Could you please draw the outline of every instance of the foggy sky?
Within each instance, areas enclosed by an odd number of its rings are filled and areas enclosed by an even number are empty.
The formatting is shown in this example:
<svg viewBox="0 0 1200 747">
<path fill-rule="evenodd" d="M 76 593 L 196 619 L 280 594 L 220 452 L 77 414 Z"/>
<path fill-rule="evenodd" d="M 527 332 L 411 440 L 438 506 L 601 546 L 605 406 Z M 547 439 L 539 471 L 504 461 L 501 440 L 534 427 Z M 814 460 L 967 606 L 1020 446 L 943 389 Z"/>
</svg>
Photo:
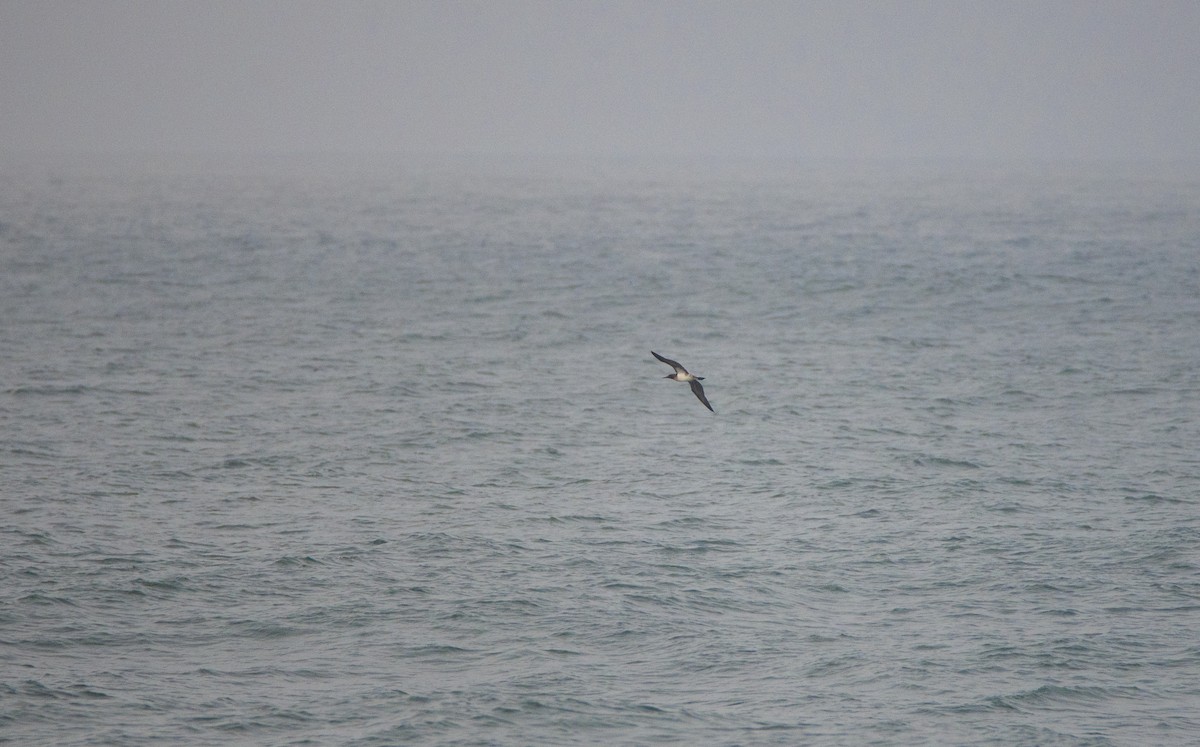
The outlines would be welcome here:
<svg viewBox="0 0 1200 747">
<path fill-rule="evenodd" d="M 0 0 L 0 151 L 387 151 L 431 153 L 807 158 L 1200 159 L 1200 1 L 998 0 L 729 2 L 633 1 L 336 2 Z"/>
</svg>

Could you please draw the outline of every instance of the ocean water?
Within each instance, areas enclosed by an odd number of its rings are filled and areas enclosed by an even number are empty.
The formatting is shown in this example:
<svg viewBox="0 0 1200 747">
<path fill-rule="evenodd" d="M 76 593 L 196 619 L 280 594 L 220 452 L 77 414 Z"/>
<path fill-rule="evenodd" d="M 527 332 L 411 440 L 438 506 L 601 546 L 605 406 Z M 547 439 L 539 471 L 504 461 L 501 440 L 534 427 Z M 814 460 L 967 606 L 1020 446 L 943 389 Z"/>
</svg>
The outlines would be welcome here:
<svg viewBox="0 0 1200 747">
<path fill-rule="evenodd" d="M 18 161 L 0 180 L 0 741 L 16 745 L 872 745 L 1171 745 L 1200 743 L 1200 183 L 1186 168 L 1080 165 L 480 163 L 391 160 L 254 160 Z M 649 354 L 652 349 L 704 376 L 712 415 Z"/>
</svg>

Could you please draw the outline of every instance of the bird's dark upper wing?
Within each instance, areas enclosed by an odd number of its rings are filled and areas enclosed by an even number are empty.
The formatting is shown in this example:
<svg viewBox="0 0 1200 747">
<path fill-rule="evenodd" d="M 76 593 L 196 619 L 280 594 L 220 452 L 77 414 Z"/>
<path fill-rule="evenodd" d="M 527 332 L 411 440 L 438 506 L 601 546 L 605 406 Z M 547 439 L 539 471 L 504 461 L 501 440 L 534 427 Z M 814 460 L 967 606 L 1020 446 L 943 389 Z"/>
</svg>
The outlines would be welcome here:
<svg viewBox="0 0 1200 747">
<path fill-rule="evenodd" d="M 669 365 L 677 371 L 686 373 L 686 369 L 677 362 L 662 356 L 651 350 L 653 356 L 660 361 Z"/>
<path fill-rule="evenodd" d="M 715 411 L 707 399 L 704 393 L 703 388 L 699 381 L 694 380 L 690 382 L 691 390 L 704 405 L 711 411 L 715 413 Z"/>
</svg>

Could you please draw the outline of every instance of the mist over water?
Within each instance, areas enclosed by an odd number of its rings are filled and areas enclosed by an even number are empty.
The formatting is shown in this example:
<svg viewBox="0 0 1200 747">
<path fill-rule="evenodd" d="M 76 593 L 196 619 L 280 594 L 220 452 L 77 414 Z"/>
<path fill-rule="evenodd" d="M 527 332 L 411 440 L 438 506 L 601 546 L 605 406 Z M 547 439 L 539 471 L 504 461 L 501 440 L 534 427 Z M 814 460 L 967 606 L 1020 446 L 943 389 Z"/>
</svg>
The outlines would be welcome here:
<svg viewBox="0 0 1200 747">
<path fill-rule="evenodd" d="M 1189 744 L 1199 732 L 1200 651 L 1193 628 L 1200 605 L 1200 458 L 1200 182 L 1190 175 L 1137 167 L 828 164 L 789 166 L 381 162 L 338 165 L 279 160 L 226 167 L 24 162 L 0 176 L 0 655 L 0 739 L 19 744 L 1135 744 Z M 651 348 L 704 377 L 712 415 L 650 355 Z"/>
</svg>

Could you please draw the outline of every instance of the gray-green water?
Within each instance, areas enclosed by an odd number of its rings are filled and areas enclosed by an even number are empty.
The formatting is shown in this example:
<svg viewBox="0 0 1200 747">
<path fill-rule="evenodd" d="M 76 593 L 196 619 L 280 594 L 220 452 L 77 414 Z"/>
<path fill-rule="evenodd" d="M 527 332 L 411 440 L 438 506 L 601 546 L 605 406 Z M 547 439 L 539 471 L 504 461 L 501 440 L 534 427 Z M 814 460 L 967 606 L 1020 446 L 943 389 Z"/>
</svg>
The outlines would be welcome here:
<svg viewBox="0 0 1200 747">
<path fill-rule="evenodd" d="M 18 744 L 439 744 L 1188 744 L 1200 733 L 1200 563 L 1200 180 L 1176 173 L 1072 167 L 639 167 L 627 165 L 413 165 L 400 160 L 367 164 L 243 163 L 235 168 L 21 163 L 0 179 L 0 740 Z M 649 354 L 652 348 L 704 377 L 712 415 Z"/>
</svg>

